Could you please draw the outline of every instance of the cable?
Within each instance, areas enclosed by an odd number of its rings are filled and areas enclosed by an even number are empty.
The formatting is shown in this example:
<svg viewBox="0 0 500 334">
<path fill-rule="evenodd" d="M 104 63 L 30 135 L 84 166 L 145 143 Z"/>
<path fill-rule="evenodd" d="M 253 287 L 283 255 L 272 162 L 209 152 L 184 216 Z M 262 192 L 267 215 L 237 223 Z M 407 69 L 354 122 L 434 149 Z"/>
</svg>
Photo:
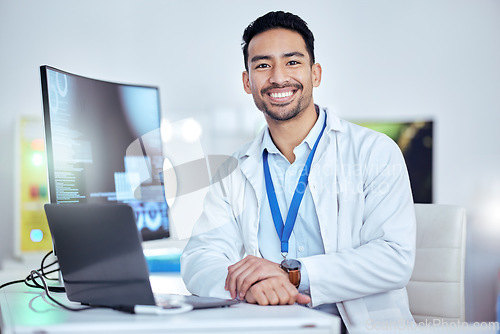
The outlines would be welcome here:
<svg viewBox="0 0 500 334">
<path fill-rule="evenodd" d="M 47 275 L 61 270 L 59 268 L 50 270 L 46 272 L 44 270 L 57 263 L 57 260 L 47 265 L 44 264 L 45 260 L 54 252 L 50 251 L 42 260 L 40 269 L 36 270 L 31 270 L 30 274 L 25 279 L 8 282 L 0 285 L 0 289 L 1 289 L 7 286 L 24 282 L 29 287 L 43 289 L 47 297 L 55 304 L 69 311 L 81 311 L 99 308 L 106 308 L 128 313 L 137 314 L 147 314 L 164 315 L 184 313 L 192 310 L 194 306 L 183 302 L 172 302 L 170 306 L 165 307 L 150 305 L 117 306 L 116 307 L 104 306 L 90 306 L 74 308 L 66 305 L 56 300 L 49 292 L 65 292 L 65 288 L 63 287 L 48 286 L 46 280 L 54 280 L 54 278 L 47 277 Z M 38 280 L 42 283 L 40 284 L 37 280 Z"/>
<path fill-rule="evenodd" d="M 33 279 L 33 275 L 32 274 L 34 270 L 30 273 L 30 275 L 25 278 L 24 282 L 28 287 L 35 288 L 44 289 L 45 291 L 45 285 L 47 286 L 47 289 L 52 292 L 56 292 L 58 293 L 65 292 L 65 288 L 63 287 L 51 286 L 46 285 L 46 284 L 45 279 L 41 273 L 41 278 L 45 284 L 41 286 L 37 281 Z M 54 270 L 49 272 L 47 273 L 50 273 L 58 270 Z M 31 280 L 33 283 L 32 285 L 30 282 Z"/>
<path fill-rule="evenodd" d="M 40 286 L 36 279 L 40 279 L 47 297 L 53 302 L 65 309 L 71 311 L 81 311 L 98 308 L 107 308 L 123 312 L 137 314 L 169 315 L 184 313 L 192 310 L 194 306 L 182 302 L 178 303 L 174 303 L 169 307 L 165 307 L 165 308 L 153 305 L 145 305 L 123 306 L 112 307 L 108 306 L 91 306 L 75 308 L 62 304 L 50 295 L 49 288 L 42 274 L 36 270 L 32 270 L 29 277 L 33 281 L 35 285 Z"/>
<path fill-rule="evenodd" d="M 70 307 L 61 303 L 51 296 L 49 288 L 56 288 L 54 287 L 49 287 L 46 282 L 42 274 L 37 270 L 32 270 L 28 276 L 23 280 L 18 280 L 5 283 L 0 286 L 0 289 L 10 285 L 24 282 L 27 286 L 35 288 L 40 288 L 44 290 L 48 298 L 53 302 L 59 306 L 71 311 L 79 311 L 91 309 L 96 308 L 91 306 L 87 307 L 77 308 Z M 43 284 L 36 282 L 38 277 Z M 47 273 L 54 272 L 58 270 L 53 270 Z M 30 280 L 34 284 L 29 283 Z"/>
<path fill-rule="evenodd" d="M 36 284 L 34 285 L 40 286 L 40 284 L 36 281 L 37 277 L 35 277 L 35 274 L 39 278 L 43 285 L 42 289 L 43 288 L 45 292 L 47 297 L 53 302 L 63 308 L 70 311 L 80 311 L 92 309 L 96 308 L 92 306 L 86 307 L 76 308 L 70 307 L 61 303 L 51 296 L 49 291 L 49 287 L 46 282 L 42 274 L 37 270 L 31 270 L 29 278 Z"/>
<path fill-rule="evenodd" d="M 59 269 L 54 270 L 50 272 L 45 273 L 44 270 L 57 263 L 59 262 L 56 260 L 53 262 L 45 266 L 44 264 L 46 259 L 53 253 L 53 250 L 49 251 L 44 257 L 41 262 L 41 266 L 40 270 L 44 278 L 50 280 L 58 280 L 58 278 L 53 278 L 47 277 L 47 273 L 48 274 L 52 272 L 59 271 Z"/>
<path fill-rule="evenodd" d="M 56 260 L 49 264 L 45 265 L 46 259 L 54 252 L 50 250 L 43 258 L 41 262 L 40 269 L 38 269 L 42 274 L 45 279 L 52 280 L 59 280 L 56 278 L 51 278 L 46 275 L 50 274 L 61 270 L 59 268 L 53 269 L 49 271 L 44 271 L 55 264 L 59 262 Z M 1 289 L 7 286 L 24 282 L 28 287 L 34 288 L 38 288 L 43 289 L 43 286 L 36 282 L 30 283 L 32 281 L 31 274 L 24 279 L 12 281 L 0 285 L 0 289 Z M 56 286 L 48 286 L 48 288 L 51 292 L 55 292 L 59 293 L 61 292 L 65 292 L 65 288 Z"/>
<path fill-rule="evenodd" d="M 21 280 L 17 280 L 8 282 L 1 285 L 0 284 L 0 289 L 1 289 L 10 285 L 17 284 L 17 283 L 21 283 L 25 282 L 25 279 Z"/>
</svg>

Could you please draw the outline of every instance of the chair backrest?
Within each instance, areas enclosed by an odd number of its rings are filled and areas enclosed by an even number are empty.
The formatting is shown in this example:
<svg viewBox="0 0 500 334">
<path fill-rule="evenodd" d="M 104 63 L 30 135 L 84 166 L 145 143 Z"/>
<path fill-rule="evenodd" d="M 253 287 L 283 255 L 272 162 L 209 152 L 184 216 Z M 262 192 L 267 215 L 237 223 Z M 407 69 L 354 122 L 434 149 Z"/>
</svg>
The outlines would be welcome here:
<svg viewBox="0 0 500 334">
<path fill-rule="evenodd" d="M 465 208 L 449 205 L 425 204 L 415 204 L 417 229 L 415 266 L 407 288 L 411 313 L 417 323 L 427 321 L 432 322 L 436 319 L 443 322 L 465 322 L 464 284 L 466 219 Z"/>
</svg>

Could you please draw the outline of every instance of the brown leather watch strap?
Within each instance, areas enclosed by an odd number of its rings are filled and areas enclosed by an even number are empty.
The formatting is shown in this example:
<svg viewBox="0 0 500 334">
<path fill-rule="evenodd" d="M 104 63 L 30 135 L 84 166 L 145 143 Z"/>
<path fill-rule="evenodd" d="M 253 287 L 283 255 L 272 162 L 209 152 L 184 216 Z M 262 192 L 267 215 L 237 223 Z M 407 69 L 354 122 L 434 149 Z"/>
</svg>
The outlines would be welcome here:
<svg viewBox="0 0 500 334">
<path fill-rule="evenodd" d="M 297 270 L 292 270 L 288 271 L 289 279 L 292 284 L 297 288 L 299 287 L 301 278 L 301 273 L 299 269 L 295 269 Z"/>
<path fill-rule="evenodd" d="M 301 274 L 300 270 L 301 266 L 301 262 L 295 259 L 285 259 L 280 263 L 280 268 L 284 270 L 288 275 L 290 282 L 297 288 L 299 287 L 301 278 Z"/>
</svg>

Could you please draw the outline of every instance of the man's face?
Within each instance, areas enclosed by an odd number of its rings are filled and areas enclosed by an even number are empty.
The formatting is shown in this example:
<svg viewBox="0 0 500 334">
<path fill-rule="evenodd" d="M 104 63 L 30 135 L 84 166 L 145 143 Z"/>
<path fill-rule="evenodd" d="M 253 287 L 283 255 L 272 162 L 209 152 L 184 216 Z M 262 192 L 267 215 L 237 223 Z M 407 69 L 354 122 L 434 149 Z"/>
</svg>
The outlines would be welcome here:
<svg viewBox="0 0 500 334">
<path fill-rule="evenodd" d="M 243 82 L 245 91 L 252 95 L 257 108 L 263 112 L 267 118 L 277 121 L 285 121 L 291 119 L 309 107 L 313 107 L 312 88 L 319 86 L 321 79 L 321 68 L 319 64 L 311 65 L 310 57 L 307 51 L 305 43 L 302 37 L 299 33 L 289 30 L 280 28 L 266 31 L 255 36 L 250 42 L 248 48 L 248 71 L 243 72 Z"/>
</svg>

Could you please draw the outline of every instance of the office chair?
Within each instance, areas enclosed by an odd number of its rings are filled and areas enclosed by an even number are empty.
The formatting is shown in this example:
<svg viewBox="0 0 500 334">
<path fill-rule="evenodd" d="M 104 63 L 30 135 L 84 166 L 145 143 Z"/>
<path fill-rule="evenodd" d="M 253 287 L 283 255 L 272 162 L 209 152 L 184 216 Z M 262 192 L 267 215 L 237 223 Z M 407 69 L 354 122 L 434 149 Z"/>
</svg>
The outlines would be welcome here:
<svg viewBox="0 0 500 334">
<path fill-rule="evenodd" d="M 433 323 L 433 321 L 444 322 L 465 322 L 464 282 L 466 219 L 465 209 L 458 206 L 430 204 L 415 204 L 416 220 L 417 229 L 415 266 L 407 288 L 411 313 L 417 323 L 427 321 Z"/>
</svg>

